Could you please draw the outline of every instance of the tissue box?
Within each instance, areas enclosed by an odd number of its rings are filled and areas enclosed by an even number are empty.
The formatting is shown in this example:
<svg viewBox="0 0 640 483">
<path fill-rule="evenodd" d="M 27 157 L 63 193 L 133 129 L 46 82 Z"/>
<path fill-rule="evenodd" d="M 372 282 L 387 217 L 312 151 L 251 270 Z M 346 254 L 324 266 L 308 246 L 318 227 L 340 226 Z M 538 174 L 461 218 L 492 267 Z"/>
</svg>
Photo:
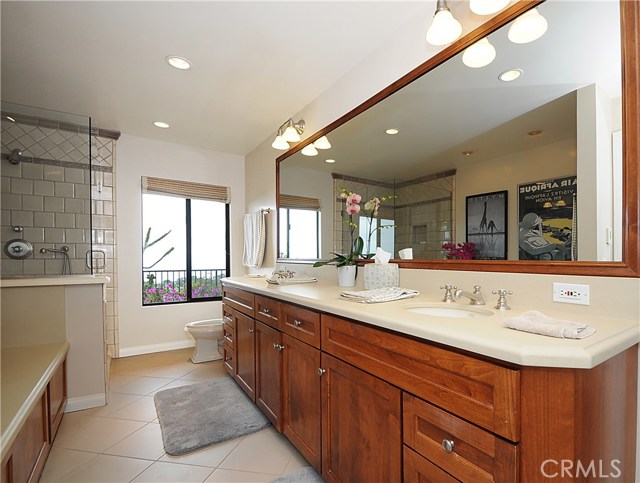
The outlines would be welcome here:
<svg viewBox="0 0 640 483">
<path fill-rule="evenodd" d="M 375 289 L 392 287 L 393 288 L 399 286 L 399 265 L 390 263 L 389 264 L 381 263 L 371 263 L 364 266 L 364 283 L 365 289 Z"/>
</svg>

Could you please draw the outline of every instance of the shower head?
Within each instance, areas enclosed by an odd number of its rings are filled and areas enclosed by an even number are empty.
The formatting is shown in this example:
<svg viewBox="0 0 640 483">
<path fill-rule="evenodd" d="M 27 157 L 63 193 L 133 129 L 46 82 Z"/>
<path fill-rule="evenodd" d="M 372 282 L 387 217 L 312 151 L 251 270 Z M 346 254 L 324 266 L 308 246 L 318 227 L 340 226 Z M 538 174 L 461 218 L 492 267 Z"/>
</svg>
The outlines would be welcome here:
<svg viewBox="0 0 640 483">
<path fill-rule="evenodd" d="M 22 151 L 21 150 L 16 148 L 17 149 L 13 149 L 7 156 L 7 159 L 11 164 L 16 165 L 20 163 L 22 155 Z"/>
</svg>

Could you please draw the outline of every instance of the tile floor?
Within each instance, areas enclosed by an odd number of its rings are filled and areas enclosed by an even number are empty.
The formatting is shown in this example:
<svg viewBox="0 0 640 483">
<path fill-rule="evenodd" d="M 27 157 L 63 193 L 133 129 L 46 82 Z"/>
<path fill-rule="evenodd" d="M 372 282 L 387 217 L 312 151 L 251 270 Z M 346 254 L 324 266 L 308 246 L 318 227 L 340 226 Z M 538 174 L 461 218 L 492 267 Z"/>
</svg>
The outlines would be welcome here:
<svg viewBox="0 0 640 483">
<path fill-rule="evenodd" d="M 165 454 L 152 395 L 159 390 L 196 383 L 226 375 L 220 360 L 196 365 L 188 360 L 192 349 L 181 350 L 112 360 L 110 402 L 108 406 L 65 414 L 41 478 L 40 482 L 79 482 L 83 483 L 106 482 L 266 482 L 308 465 L 290 443 L 272 427 L 242 438 L 207 448 L 184 456 L 175 457 Z"/>
</svg>

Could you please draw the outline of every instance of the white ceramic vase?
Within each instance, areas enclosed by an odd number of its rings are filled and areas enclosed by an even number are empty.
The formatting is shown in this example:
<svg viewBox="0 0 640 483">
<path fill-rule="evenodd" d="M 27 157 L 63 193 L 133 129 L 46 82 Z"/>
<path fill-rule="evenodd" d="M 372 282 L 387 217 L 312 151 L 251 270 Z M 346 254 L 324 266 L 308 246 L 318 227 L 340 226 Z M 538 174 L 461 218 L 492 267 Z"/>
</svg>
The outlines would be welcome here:
<svg viewBox="0 0 640 483">
<path fill-rule="evenodd" d="M 338 285 L 342 287 L 351 287 L 355 285 L 355 282 L 357 270 L 357 265 L 347 265 L 343 266 L 337 267 L 338 273 Z"/>
</svg>

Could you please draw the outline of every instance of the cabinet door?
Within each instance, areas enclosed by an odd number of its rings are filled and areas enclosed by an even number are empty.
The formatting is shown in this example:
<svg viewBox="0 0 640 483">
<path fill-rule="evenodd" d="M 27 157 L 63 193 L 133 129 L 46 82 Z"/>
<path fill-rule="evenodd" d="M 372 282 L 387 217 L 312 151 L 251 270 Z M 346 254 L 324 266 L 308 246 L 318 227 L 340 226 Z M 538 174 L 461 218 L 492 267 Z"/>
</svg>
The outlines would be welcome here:
<svg viewBox="0 0 640 483">
<path fill-rule="evenodd" d="M 66 401 L 66 359 L 65 359 L 50 380 L 48 388 L 49 402 L 49 406 L 50 438 L 49 442 L 52 444 L 62 419 Z"/>
<path fill-rule="evenodd" d="M 322 377 L 322 439 L 323 443 L 322 460 L 322 475 L 328 482 L 351 482 L 358 481 L 391 483 L 401 481 L 402 475 L 401 464 L 402 460 L 401 421 L 401 394 L 400 390 L 381 380 L 326 354 L 322 354 L 322 368 L 325 372 Z"/>
<path fill-rule="evenodd" d="M 235 314 L 236 322 L 236 372 L 235 379 L 242 389 L 248 394 L 251 399 L 255 401 L 255 321 L 251 318 L 240 313 Z"/>
<path fill-rule="evenodd" d="M 49 449 L 48 436 L 48 422 L 46 398 L 46 394 L 39 399 L 27 418 L 22 428 L 18 434 L 11 448 L 12 455 L 11 460 L 12 466 L 11 475 L 13 482 L 37 482 L 44 466 Z"/>
<path fill-rule="evenodd" d="M 319 472 L 321 471 L 321 387 L 319 374 L 320 364 L 320 351 L 286 334 L 283 334 L 284 356 L 283 379 L 283 413 L 284 433 L 310 464 Z"/>
<path fill-rule="evenodd" d="M 281 343 L 281 333 L 274 329 L 256 320 L 256 387 L 256 403 L 278 431 L 282 431 L 281 403 L 282 357 L 284 347 Z"/>
</svg>

